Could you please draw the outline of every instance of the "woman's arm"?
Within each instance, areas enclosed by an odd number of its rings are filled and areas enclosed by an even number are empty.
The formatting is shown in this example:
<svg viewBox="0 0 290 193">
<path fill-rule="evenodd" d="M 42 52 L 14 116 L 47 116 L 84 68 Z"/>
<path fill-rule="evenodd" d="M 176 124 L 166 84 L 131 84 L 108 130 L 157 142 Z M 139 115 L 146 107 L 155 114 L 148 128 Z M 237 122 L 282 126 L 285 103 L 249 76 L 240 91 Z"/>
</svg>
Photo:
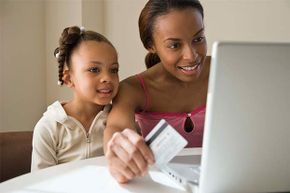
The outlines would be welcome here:
<svg viewBox="0 0 290 193">
<path fill-rule="evenodd" d="M 106 144 L 115 132 L 120 132 L 124 130 L 126 128 L 136 131 L 135 124 L 135 110 L 137 107 L 140 100 L 140 94 L 136 93 L 136 88 L 134 88 L 134 86 L 129 83 L 125 82 L 121 82 L 117 96 L 114 98 L 113 102 L 113 106 L 108 116 L 106 130 L 105 128 L 104 135 L 104 140 L 105 144 Z M 106 146 L 104 146 L 104 147 L 106 151 Z"/>
<path fill-rule="evenodd" d="M 152 152 L 145 143 L 143 137 L 136 132 L 135 123 L 135 112 L 139 107 L 143 105 L 144 95 L 140 86 L 132 81 L 125 80 L 120 85 L 118 94 L 113 102 L 113 107 L 108 117 L 107 124 L 104 134 L 104 151 L 109 164 L 109 168 L 111 173 L 116 180 L 121 183 L 125 183 L 137 176 L 143 175 L 147 172 L 148 164 L 153 164 L 154 160 Z"/>
</svg>

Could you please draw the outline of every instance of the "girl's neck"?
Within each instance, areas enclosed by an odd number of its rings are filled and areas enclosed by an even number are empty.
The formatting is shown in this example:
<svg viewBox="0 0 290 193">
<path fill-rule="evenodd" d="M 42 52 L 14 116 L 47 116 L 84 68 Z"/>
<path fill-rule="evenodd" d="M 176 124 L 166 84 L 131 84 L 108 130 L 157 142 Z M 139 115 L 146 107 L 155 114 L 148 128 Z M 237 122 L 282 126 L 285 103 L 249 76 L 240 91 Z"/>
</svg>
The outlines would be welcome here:
<svg viewBox="0 0 290 193">
<path fill-rule="evenodd" d="M 96 115 L 102 110 L 104 106 L 95 104 L 82 102 L 75 99 L 73 99 L 64 105 L 63 107 L 68 115 L 75 118 L 76 119 L 81 123 L 87 132 L 88 132 L 91 125 Z"/>
</svg>

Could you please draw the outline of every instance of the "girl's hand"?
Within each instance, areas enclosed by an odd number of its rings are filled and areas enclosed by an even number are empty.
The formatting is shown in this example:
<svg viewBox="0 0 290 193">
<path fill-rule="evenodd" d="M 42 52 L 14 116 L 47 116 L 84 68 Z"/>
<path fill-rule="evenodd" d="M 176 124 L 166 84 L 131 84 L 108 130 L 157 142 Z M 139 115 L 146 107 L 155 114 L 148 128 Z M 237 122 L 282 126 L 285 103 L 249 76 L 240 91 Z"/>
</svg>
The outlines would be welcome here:
<svg viewBox="0 0 290 193">
<path fill-rule="evenodd" d="M 121 132 L 116 132 L 107 144 L 106 159 L 107 157 L 110 172 L 115 179 L 120 183 L 126 183 L 130 180 L 137 176 L 143 176 L 147 173 L 149 164 L 152 165 L 154 162 L 154 158 L 153 154 L 151 150 L 145 143 L 143 137 L 139 135 L 134 131 L 130 129 L 126 129 Z"/>
</svg>

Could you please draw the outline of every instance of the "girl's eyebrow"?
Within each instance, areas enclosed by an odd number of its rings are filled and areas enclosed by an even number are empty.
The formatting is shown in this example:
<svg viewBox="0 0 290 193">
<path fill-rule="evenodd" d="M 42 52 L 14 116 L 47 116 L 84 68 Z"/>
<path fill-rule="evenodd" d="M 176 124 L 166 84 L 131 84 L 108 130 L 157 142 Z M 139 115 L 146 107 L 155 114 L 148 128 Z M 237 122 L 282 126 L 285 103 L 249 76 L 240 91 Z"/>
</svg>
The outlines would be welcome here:
<svg viewBox="0 0 290 193">
<path fill-rule="evenodd" d="M 90 61 L 90 63 L 98 65 L 102 65 L 103 63 L 99 61 Z M 117 62 L 113 62 L 112 65 L 119 65 L 119 63 Z"/>
<path fill-rule="evenodd" d="M 204 31 L 204 28 L 202 28 L 196 32 L 193 36 L 193 37 L 198 35 L 199 34 L 203 31 Z M 165 40 L 164 41 L 164 42 L 169 40 L 174 41 L 178 41 L 181 39 L 175 38 L 169 38 Z"/>
<path fill-rule="evenodd" d="M 90 61 L 90 63 L 101 65 L 102 63 L 98 61 Z"/>
</svg>

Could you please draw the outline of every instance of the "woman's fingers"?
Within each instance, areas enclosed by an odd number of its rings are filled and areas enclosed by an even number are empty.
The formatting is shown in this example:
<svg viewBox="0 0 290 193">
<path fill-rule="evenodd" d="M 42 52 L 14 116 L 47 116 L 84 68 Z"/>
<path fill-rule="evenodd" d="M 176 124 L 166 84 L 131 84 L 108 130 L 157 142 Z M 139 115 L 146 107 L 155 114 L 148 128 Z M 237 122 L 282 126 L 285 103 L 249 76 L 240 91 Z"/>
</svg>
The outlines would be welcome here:
<svg viewBox="0 0 290 193">
<path fill-rule="evenodd" d="M 135 175 L 141 175 L 142 172 L 138 166 L 137 166 L 135 161 L 133 157 L 127 152 L 129 148 L 133 148 L 131 147 L 130 146 L 130 142 L 126 141 L 128 139 L 123 139 L 123 146 L 122 146 L 117 143 L 113 145 L 112 145 L 111 149 L 114 151 L 115 155 L 127 165 L 127 167 L 129 167 L 134 174 Z M 124 138 L 123 136 L 119 136 L 119 138 Z"/>
<path fill-rule="evenodd" d="M 127 166 L 128 167 L 137 175 L 142 175 L 147 172 L 148 164 L 146 160 L 137 146 L 133 143 L 132 144 L 132 139 L 136 141 L 139 139 L 140 143 L 144 143 L 145 147 L 146 145 L 144 142 L 142 137 L 140 136 L 135 132 L 131 130 L 127 129 L 122 132 L 118 133 L 115 133 L 110 141 L 110 147 L 109 147 Z M 131 135 L 125 134 L 128 132 L 132 132 L 132 134 Z M 127 137 L 129 136 L 130 138 Z"/>
<path fill-rule="evenodd" d="M 120 173 L 115 171 L 110 171 L 111 174 L 118 182 L 123 184 L 128 182 L 129 180 L 124 176 Z"/>
<path fill-rule="evenodd" d="M 154 164 L 154 157 L 152 152 L 148 146 L 145 143 L 144 139 L 134 131 L 130 129 L 126 129 L 121 132 L 116 132 L 108 143 L 107 148 L 106 156 L 109 162 L 109 168 L 112 175 L 119 183 L 125 183 L 132 179 L 133 177 L 146 174 L 148 169 L 148 164 Z"/>
<path fill-rule="evenodd" d="M 125 129 L 122 133 L 129 139 L 134 146 L 135 147 L 140 151 L 142 156 L 147 162 L 148 163 L 152 165 L 153 163 L 154 165 L 154 156 L 151 150 L 146 144 L 143 138 L 135 132 L 129 129 Z"/>
<path fill-rule="evenodd" d="M 127 153 L 127 156 L 123 159 L 122 159 L 125 163 L 129 163 L 134 162 L 134 164 L 133 166 L 137 165 L 138 169 L 138 174 L 136 175 L 142 175 L 147 172 L 148 164 L 146 160 L 139 149 L 136 145 L 132 143 L 132 139 L 134 139 L 134 137 L 128 138 L 126 131 L 121 133 L 123 134 L 119 136 L 120 140 L 121 142 L 122 140 L 122 146 Z M 136 138 L 135 141 L 139 139 L 141 143 L 144 143 L 143 138 L 137 134 L 133 131 L 129 130 L 129 132 L 133 132 L 133 134 L 135 137 Z M 128 166 L 132 169 L 133 169 L 129 164 Z M 115 152 L 117 154 L 118 154 L 116 150 Z"/>
<path fill-rule="evenodd" d="M 115 179 L 120 183 L 125 183 L 132 179 L 133 179 L 134 175 L 135 176 L 133 172 L 128 168 L 126 164 L 115 155 L 114 152 L 110 151 L 107 151 L 106 155 L 108 162 L 108 164 L 110 172 Z"/>
</svg>

